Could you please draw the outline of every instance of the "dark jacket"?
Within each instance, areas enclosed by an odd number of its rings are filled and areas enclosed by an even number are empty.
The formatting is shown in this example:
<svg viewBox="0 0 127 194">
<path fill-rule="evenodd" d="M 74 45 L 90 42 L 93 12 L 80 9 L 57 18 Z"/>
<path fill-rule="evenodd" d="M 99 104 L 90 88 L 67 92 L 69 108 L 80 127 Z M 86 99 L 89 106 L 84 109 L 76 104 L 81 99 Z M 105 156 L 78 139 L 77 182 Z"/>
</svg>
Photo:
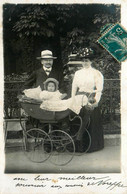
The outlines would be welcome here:
<svg viewBox="0 0 127 194">
<path fill-rule="evenodd" d="M 43 84 L 46 80 L 48 78 L 55 78 L 59 83 L 59 88 L 60 92 L 62 92 L 63 94 L 64 90 L 63 74 L 63 72 L 58 69 L 56 69 L 53 67 L 48 77 L 48 75 L 47 75 L 43 69 L 44 68 L 41 68 L 33 72 L 26 81 L 23 87 L 23 91 L 25 89 L 34 88 L 40 86 L 42 90 L 44 90 L 44 86 Z"/>
</svg>

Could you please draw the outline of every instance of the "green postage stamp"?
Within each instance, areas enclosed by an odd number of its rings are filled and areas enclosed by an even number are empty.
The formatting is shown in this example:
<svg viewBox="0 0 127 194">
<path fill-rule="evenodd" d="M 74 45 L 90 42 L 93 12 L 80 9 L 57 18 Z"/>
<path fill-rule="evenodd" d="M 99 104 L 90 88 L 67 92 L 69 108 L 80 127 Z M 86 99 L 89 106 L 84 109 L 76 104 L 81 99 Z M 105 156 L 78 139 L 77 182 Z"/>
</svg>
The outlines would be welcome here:
<svg viewBox="0 0 127 194">
<path fill-rule="evenodd" d="M 104 47 L 118 62 L 121 62 L 127 59 L 127 33 L 125 29 L 119 24 L 117 24 L 113 26 L 108 30 L 104 33 L 102 35 L 98 40 L 98 43 Z"/>
</svg>

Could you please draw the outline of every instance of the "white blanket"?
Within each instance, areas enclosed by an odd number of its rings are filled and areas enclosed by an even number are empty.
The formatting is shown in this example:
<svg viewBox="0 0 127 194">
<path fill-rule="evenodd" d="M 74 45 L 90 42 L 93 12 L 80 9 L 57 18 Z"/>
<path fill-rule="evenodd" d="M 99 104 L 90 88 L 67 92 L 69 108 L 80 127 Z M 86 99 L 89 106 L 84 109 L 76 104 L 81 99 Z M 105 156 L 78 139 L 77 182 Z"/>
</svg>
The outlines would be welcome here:
<svg viewBox="0 0 127 194">
<path fill-rule="evenodd" d="M 86 96 L 82 95 L 76 95 L 74 101 L 73 105 L 72 102 L 72 98 L 67 99 L 65 100 L 61 100 L 60 98 L 62 94 L 58 91 L 55 92 L 41 91 L 40 85 L 39 87 L 25 90 L 23 91 L 27 97 L 35 99 L 40 101 L 41 99 L 42 101 L 42 105 L 41 103 L 40 108 L 45 110 L 52 111 L 63 111 L 67 109 L 69 109 L 76 113 L 77 114 L 79 114 L 82 107 L 83 106 L 87 105 L 88 101 L 88 98 Z"/>
<path fill-rule="evenodd" d="M 76 113 L 77 114 L 79 114 L 82 107 L 83 106 L 87 105 L 88 101 L 88 98 L 85 96 L 81 95 L 77 95 L 76 97 L 75 95 L 75 99 L 73 105 L 72 102 L 72 98 L 70 98 L 66 100 L 56 100 L 58 101 L 52 100 L 47 100 L 43 101 L 41 105 L 40 106 L 41 109 L 44 109 L 50 111 L 63 111 L 67 109 L 69 109 Z"/>
<path fill-rule="evenodd" d="M 37 88 L 26 89 L 23 91 L 26 96 L 30 98 L 37 99 L 35 100 L 40 100 L 40 94 L 42 90 L 41 89 L 39 85 Z"/>
</svg>

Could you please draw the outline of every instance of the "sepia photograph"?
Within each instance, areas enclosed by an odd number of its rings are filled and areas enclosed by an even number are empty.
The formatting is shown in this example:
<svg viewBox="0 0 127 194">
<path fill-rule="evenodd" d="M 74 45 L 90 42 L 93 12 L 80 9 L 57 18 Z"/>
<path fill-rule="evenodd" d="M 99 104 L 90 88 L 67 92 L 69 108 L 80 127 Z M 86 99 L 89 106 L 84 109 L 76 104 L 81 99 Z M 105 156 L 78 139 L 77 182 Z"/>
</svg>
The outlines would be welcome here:
<svg viewBox="0 0 127 194">
<path fill-rule="evenodd" d="M 121 61 L 116 60 L 98 41 L 113 25 L 121 23 L 121 4 L 38 4 L 24 4 L 4 3 L 2 7 L 3 15 L 3 46 L 4 78 L 4 140 L 5 164 L 4 173 L 105 173 L 121 173 L 121 127 L 120 94 L 121 70 Z"/>
<path fill-rule="evenodd" d="M 33 194 L 48 193 L 61 193 L 65 194 L 70 193 L 76 194 L 83 193 L 123 194 L 127 192 L 127 170 L 126 165 L 127 151 L 127 129 L 127 47 L 127 19 L 126 14 L 127 6 L 127 2 L 123 0 L 86 0 L 82 1 L 62 0 L 52 0 L 46 1 L 36 0 L 2 0 L 0 4 L 0 43 L 1 47 L 0 52 L 1 59 L 0 72 L 0 127 L 1 131 L 0 140 L 0 193 L 29 193 Z"/>
<path fill-rule="evenodd" d="M 4 114 L 5 156 L 5 173 L 121 173 L 121 168 L 120 164 L 121 158 L 121 124 L 120 101 L 120 93 L 121 63 L 114 58 L 110 53 L 99 44 L 98 39 L 102 36 L 114 25 L 121 22 L 121 6 L 118 4 L 15 4 L 5 3 L 3 6 L 3 39 L 4 61 Z"/>
</svg>

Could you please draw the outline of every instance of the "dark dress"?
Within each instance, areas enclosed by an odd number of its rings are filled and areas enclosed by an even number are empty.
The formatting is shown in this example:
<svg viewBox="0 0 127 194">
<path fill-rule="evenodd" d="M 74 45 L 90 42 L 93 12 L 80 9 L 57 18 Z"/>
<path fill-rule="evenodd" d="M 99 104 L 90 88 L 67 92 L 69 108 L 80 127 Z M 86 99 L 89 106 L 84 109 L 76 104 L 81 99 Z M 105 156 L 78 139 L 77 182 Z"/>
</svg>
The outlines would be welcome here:
<svg viewBox="0 0 127 194">
<path fill-rule="evenodd" d="M 97 107 L 91 112 L 90 117 L 90 121 L 89 125 L 86 126 L 88 127 L 86 127 L 89 133 L 89 136 L 86 130 L 85 132 L 85 125 L 84 127 L 82 140 L 80 141 L 80 145 L 78 149 L 80 149 L 77 151 L 83 152 L 87 151 L 88 153 L 100 150 L 104 148 L 104 144 L 103 129 L 101 115 L 100 109 L 101 108 Z M 83 111 L 82 109 L 81 116 L 84 112 L 85 114 L 85 108 Z M 91 146 L 89 146 L 89 142 L 91 142 L 90 145 Z M 89 147 L 88 151 L 87 149 Z M 89 137 L 90 134 L 90 138 Z M 89 139 L 91 138 L 91 140 Z"/>
<path fill-rule="evenodd" d="M 101 115 L 100 108 L 98 107 L 96 108 L 95 108 L 91 114 L 90 119 L 90 124 L 88 128 L 89 134 L 90 132 L 91 140 L 91 145 L 88 151 L 89 152 L 97 151 L 102 149 L 104 148 L 104 144 L 103 129 Z"/>
</svg>

